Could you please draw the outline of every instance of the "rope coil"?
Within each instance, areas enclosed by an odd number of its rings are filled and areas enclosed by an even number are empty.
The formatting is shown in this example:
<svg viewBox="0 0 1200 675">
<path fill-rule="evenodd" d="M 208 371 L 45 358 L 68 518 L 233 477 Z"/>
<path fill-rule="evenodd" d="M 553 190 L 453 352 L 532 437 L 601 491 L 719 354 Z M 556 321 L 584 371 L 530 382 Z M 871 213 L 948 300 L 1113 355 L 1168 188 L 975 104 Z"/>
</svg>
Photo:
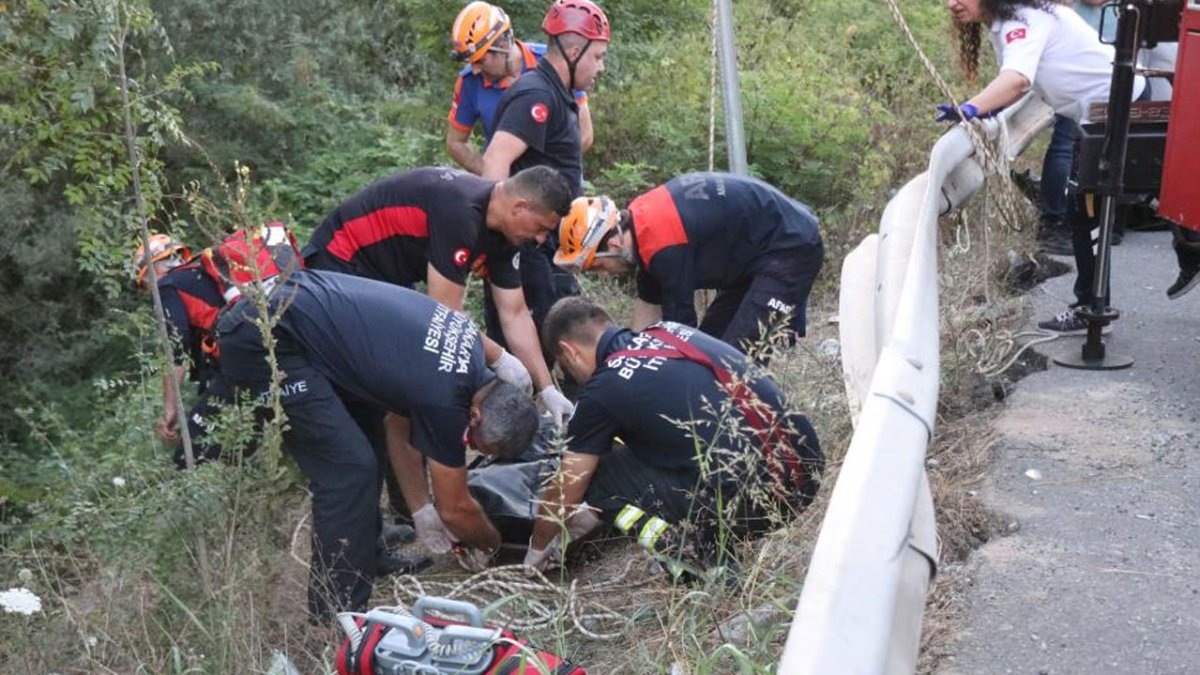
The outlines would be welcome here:
<svg viewBox="0 0 1200 675">
<path fill-rule="evenodd" d="M 577 633 L 591 639 L 605 641 L 618 639 L 623 634 L 619 631 L 629 620 L 628 616 L 601 603 L 596 598 L 615 588 L 626 590 L 647 584 L 652 579 L 630 582 L 629 573 L 636 559 L 631 559 L 620 572 L 609 579 L 583 584 L 576 578 L 564 586 L 554 582 L 536 570 L 531 577 L 526 577 L 527 570 L 520 564 L 491 567 L 460 581 L 432 581 L 409 575 L 394 577 L 394 594 L 399 604 L 428 595 L 469 601 L 481 607 L 490 607 L 490 619 L 513 630 L 527 630 L 558 626 L 566 634 Z M 520 598 L 519 608 L 505 608 L 516 598 Z"/>
</svg>

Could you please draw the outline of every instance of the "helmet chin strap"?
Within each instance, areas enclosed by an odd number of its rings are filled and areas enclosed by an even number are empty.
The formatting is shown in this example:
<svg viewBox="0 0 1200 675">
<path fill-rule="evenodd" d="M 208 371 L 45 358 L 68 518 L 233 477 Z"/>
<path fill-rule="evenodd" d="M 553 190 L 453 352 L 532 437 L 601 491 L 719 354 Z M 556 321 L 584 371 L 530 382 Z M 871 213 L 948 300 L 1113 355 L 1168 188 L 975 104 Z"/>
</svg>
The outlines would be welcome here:
<svg viewBox="0 0 1200 675">
<path fill-rule="evenodd" d="M 509 49 L 505 61 L 505 77 L 518 77 L 521 73 L 521 66 L 522 56 L 521 51 L 516 42 L 511 30 L 509 32 Z"/>
<path fill-rule="evenodd" d="M 622 221 L 617 223 L 616 227 L 618 232 L 617 236 L 621 238 L 622 247 L 618 254 L 620 259 L 631 265 L 636 267 L 637 261 L 636 248 L 633 244 L 632 234 L 628 240 L 628 246 L 625 245 L 625 233 L 629 231 L 625 223 Z"/>
<path fill-rule="evenodd" d="M 559 52 L 563 57 L 568 67 L 569 77 L 568 90 L 573 93 L 576 89 L 575 82 L 575 73 L 577 65 L 586 53 L 593 41 L 589 40 L 585 43 L 577 57 L 573 60 L 568 57 L 557 35 L 551 37 L 554 44 Z"/>
</svg>

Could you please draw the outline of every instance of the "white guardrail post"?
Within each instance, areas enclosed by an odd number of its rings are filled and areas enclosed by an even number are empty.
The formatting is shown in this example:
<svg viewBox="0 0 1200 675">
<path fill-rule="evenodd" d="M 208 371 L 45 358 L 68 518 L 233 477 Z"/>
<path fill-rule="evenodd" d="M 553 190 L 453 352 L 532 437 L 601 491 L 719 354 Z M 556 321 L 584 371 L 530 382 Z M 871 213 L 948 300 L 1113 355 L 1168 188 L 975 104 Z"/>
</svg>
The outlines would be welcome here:
<svg viewBox="0 0 1200 675">
<path fill-rule="evenodd" d="M 924 605 L 937 560 L 934 511 L 925 470 L 926 452 L 934 430 L 939 381 L 938 244 L 937 218 L 965 201 L 983 184 L 983 173 L 965 129 L 960 124 L 941 137 L 932 150 L 928 170 L 907 183 L 885 208 L 878 235 L 869 235 L 844 261 L 841 278 L 840 321 L 843 367 L 849 406 L 856 428 L 828 505 L 778 671 L 782 675 L 912 673 L 915 668 Z M 992 139 L 1002 133 L 1007 156 L 1013 160 L 1053 118 L 1048 106 L 1028 96 L 995 119 L 984 123 L 981 130 Z"/>
</svg>

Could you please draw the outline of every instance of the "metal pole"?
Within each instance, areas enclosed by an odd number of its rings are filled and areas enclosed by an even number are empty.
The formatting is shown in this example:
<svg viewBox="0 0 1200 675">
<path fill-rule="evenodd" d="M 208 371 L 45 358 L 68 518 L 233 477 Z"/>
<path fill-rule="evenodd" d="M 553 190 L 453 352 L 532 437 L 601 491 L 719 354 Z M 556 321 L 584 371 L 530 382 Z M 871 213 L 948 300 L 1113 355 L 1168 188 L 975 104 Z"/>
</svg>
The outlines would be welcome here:
<svg viewBox="0 0 1200 675">
<path fill-rule="evenodd" d="M 1131 0 L 1118 6 L 1118 21 L 1113 74 L 1111 80 L 1102 157 L 1099 166 L 1101 181 L 1100 190 L 1099 239 L 1096 246 L 1091 304 L 1079 311 L 1087 323 L 1087 337 L 1078 357 L 1070 356 L 1056 358 L 1055 363 L 1067 367 L 1090 370 L 1114 370 L 1131 366 L 1134 359 L 1108 353 L 1102 337 L 1102 327 L 1119 318 L 1119 312 L 1109 306 L 1112 232 L 1116 221 L 1124 219 L 1128 210 L 1119 203 L 1124 196 L 1124 182 L 1131 103 L 1143 6 L 1151 0 Z"/>
<path fill-rule="evenodd" d="M 1102 191 L 1100 240 L 1096 255 L 1092 308 L 1094 313 L 1103 315 L 1108 303 L 1111 248 L 1111 237 L 1118 201 L 1123 196 L 1129 122 L 1141 15 L 1141 9 L 1132 2 L 1120 7 L 1117 41 L 1115 47 L 1114 73 L 1111 81 L 1104 150 L 1100 168 L 1102 177 L 1106 178 Z"/>
<path fill-rule="evenodd" d="M 716 0 L 722 75 L 726 138 L 730 172 L 744 175 L 748 173 L 739 77 L 737 62 L 737 53 L 735 44 L 731 0 Z"/>
</svg>

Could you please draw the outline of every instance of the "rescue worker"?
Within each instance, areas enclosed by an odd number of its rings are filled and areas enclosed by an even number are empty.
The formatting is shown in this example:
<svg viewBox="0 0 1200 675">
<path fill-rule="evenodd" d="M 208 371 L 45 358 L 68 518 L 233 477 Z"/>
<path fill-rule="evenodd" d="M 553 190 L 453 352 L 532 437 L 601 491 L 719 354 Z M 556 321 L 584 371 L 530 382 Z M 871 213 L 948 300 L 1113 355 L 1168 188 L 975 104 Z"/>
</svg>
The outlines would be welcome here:
<svg viewBox="0 0 1200 675">
<path fill-rule="evenodd" d="M 467 5 L 457 16 L 451 31 L 454 59 L 465 64 L 457 78 L 449 114 L 446 147 L 448 153 L 458 164 L 471 173 L 482 174 L 482 154 L 469 143 L 471 135 L 476 126 L 481 128 L 485 148 L 494 133 L 496 108 L 504 92 L 521 75 L 536 68 L 546 51 L 545 44 L 521 41 L 514 38 L 509 18 L 502 8 L 477 0 Z M 577 107 L 582 150 L 586 152 L 592 145 L 592 124 L 585 91 L 573 91 Z"/>
<path fill-rule="evenodd" d="M 608 19 L 600 8 L 588 0 L 556 0 L 549 9 L 541 25 L 548 38 L 547 50 L 536 68 L 522 76 L 502 96 L 495 113 L 495 131 L 483 156 L 483 176 L 500 179 L 529 166 L 549 165 L 567 177 L 576 196 L 582 192 L 582 143 L 577 103 L 571 91 L 589 92 L 604 69 L 604 61 L 611 36 Z"/>
<path fill-rule="evenodd" d="M 492 181 L 449 168 L 422 168 L 400 173 L 368 186 L 336 208 L 316 229 L 303 251 L 307 268 L 352 274 L 411 288 L 416 282 L 426 281 L 428 296 L 461 312 L 468 275 L 473 271 L 489 279 L 494 290 L 501 326 L 514 355 L 492 340 L 484 338 L 488 365 L 503 379 L 525 388 L 532 384 L 540 402 L 560 424 L 571 414 L 572 406 L 554 384 L 541 352 L 537 332 L 527 308 L 517 269 L 524 265 L 516 247 L 525 242 L 543 240 L 570 206 L 570 192 L 563 178 L 547 167 L 533 167 L 504 180 Z"/>
<path fill-rule="evenodd" d="M 761 337 L 760 326 L 771 326 L 779 315 L 790 314 L 788 339 L 806 335 L 806 300 L 823 262 L 824 252 L 818 220 L 809 208 L 756 178 L 720 173 L 693 173 L 680 176 L 632 200 L 626 209 L 619 211 L 608 197 L 577 198 L 560 227 L 560 249 L 554 260 L 559 265 L 611 274 L 636 273 L 637 295 L 632 326 L 636 331 L 661 319 L 696 327 L 698 321 L 693 296 L 696 289 L 716 289 L 718 293 L 699 324 L 700 330 L 744 351 Z"/>
<path fill-rule="evenodd" d="M 480 335 L 467 316 L 418 293 L 373 280 L 330 272 L 303 270 L 277 285 L 268 300 L 272 313 L 280 312 L 274 334 L 279 368 L 287 374 L 279 389 L 287 421 L 283 445 L 309 480 L 312 494 L 313 552 L 309 591 L 310 619 L 320 621 L 341 610 L 365 611 L 376 572 L 375 544 L 380 525 L 377 459 L 368 433 L 377 426 L 359 421 L 387 411 L 402 417 L 411 429 L 412 453 L 391 458 L 417 527 L 417 535 L 430 549 L 445 552 L 455 540 L 477 553 L 481 565 L 500 547 L 500 536 L 466 489 L 465 445 L 506 458 L 527 448 L 538 426 L 537 409 L 524 390 L 498 379 L 485 365 Z M 223 365 L 234 385 L 264 396 L 271 376 L 253 302 L 242 300 L 225 313 L 217 325 Z M 426 488 L 426 465 L 433 493 Z"/>
<path fill-rule="evenodd" d="M 976 72 L 984 25 L 988 25 L 988 36 L 996 52 L 1000 71 L 984 88 L 956 108 L 950 103 L 939 104 L 937 121 L 960 121 L 993 115 L 1033 90 L 1054 109 L 1055 113 L 1077 122 L 1086 121 L 1089 104 L 1108 101 L 1113 69 L 1114 49 L 1100 41 L 1095 30 L 1070 7 L 1047 0 L 947 0 L 958 35 L 960 67 L 970 80 Z M 1088 322 L 1075 310 L 1092 304 L 1092 284 L 1094 272 L 1093 229 L 1097 224 L 1096 213 L 1087 205 L 1099 203 L 1079 193 L 1067 202 L 1067 220 L 1071 228 L 1077 275 L 1075 285 L 1076 302 L 1054 318 L 1038 324 L 1040 328 L 1060 334 L 1085 334 Z M 1132 97 L 1138 100 L 1146 89 L 1145 79 L 1137 74 L 1133 86 Z"/>
<path fill-rule="evenodd" d="M 226 304 L 218 285 L 203 269 L 198 259 L 194 259 L 188 247 L 165 234 L 152 234 L 149 239 L 150 253 L 147 261 L 145 245 L 139 245 L 133 258 L 137 287 L 145 292 L 148 263 L 154 266 L 157 284 L 172 343 L 174 361 L 163 376 L 163 415 L 154 425 L 155 432 L 162 441 L 174 447 L 173 459 L 178 469 L 187 468 L 178 428 L 181 412 L 176 408 L 174 392 L 187 377 L 198 384 L 197 396 L 185 419 L 193 446 L 194 458 L 198 462 L 219 458 L 222 449 L 210 439 L 204 421 L 235 400 L 232 389 L 219 370 L 215 357 L 214 324 L 219 312 Z"/>
<path fill-rule="evenodd" d="M 805 416 L 787 411 L 782 390 L 768 377 L 752 367 L 747 357 L 723 342 L 690 327 L 665 321 L 638 333 L 615 325 L 602 307 L 582 298 L 566 298 L 554 304 L 543 333 L 546 352 L 583 387 L 557 477 L 546 486 L 524 564 L 541 570 L 555 561 L 563 546 L 560 536 L 564 529 L 576 535 L 589 529 L 587 520 L 611 522 L 654 555 L 694 565 L 712 562 L 720 529 L 735 536 L 751 536 L 770 526 L 772 512 L 789 513 L 804 507 L 815 494 L 824 460 L 817 437 Z"/>
<path fill-rule="evenodd" d="M 545 165 L 556 169 L 568 180 L 574 197 L 583 191 L 583 146 L 578 106 L 571 91 L 591 91 L 603 67 L 611 35 L 608 19 L 601 8 L 588 0 L 554 0 L 544 17 L 542 27 L 547 36 L 547 50 L 537 68 L 525 74 L 505 92 L 495 111 L 495 131 L 483 155 L 483 176 L 498 180 L 530 166 Z M 551 261 L 557 241 L 553 238 L 540 247 L 526 246 L 522 276 L 526 297 L 536 325 L 540 327 L 549 308 L 558 298 L 580 293 L 578 283 L 570 273 L 554 267 Z M 485 319 L 490 337 L 497 337 L 489 299 L 485 294 Z"/>
</svg>

